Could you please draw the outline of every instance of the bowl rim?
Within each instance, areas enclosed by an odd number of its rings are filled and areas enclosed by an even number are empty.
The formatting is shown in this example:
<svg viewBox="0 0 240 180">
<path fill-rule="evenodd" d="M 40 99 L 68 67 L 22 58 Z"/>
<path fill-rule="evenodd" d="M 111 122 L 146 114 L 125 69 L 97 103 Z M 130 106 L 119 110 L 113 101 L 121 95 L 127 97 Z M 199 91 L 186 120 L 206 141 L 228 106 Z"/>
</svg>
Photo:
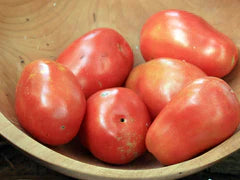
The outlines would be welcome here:
<svg viewBox="0 0 240 180">
<path fill-rule="evenodd" d="M 31 157 L 32 157 L 38 162 L 58 172 L 75 178 L 94 179 L 157 179 L 155 178 L 162 179 L 171 178 L 169 179 L 179 178 L 195 173 L 204 169 L 212 165 L 223 158 L 227 156 L 240 149 L 240 131 L 238 131 L 233 135 L 222 143 L 206 152 L 205 153 L 190 160 L 186 161 L 173 165 L 150 169 L 141 169 L 137 170 L 133 169 L 119 169 L 106 167 L 102 167 L 95 165 L 93 165 L 76 160 L 61 154 L 45 146 L 29 136 L 24 132 L 19 129 L 14 125 L 0 112 L 0 134 L 16 147 Z"/>
</svg>

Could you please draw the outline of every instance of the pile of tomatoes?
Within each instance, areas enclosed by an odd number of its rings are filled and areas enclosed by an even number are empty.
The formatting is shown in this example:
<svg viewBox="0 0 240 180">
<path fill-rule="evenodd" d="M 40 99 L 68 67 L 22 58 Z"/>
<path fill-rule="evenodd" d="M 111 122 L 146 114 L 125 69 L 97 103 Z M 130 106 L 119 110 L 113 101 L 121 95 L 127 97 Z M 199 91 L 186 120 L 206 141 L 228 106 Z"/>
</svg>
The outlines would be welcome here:
<svg viewBox="0 0 240 180">
<path fill-rule="evenodd" d="M 163 164 L 168 165 L 184 161 L 196 156 L 200 153 L 220 143 L 232 135 L 238 127 L 240 120 L 240 107 L 238 99 L 229 85 L 220 78 L 231 72 L 237 62 L 238 56 L 238 49 L 229 38 L 216 30 L 200 17 L 185 11 L 175 10 L 166 10 L 158 13 L 149 18 L 142 28 L 140 39 L 140 50 L 146 62 L 133 68 L 134 58 L 131 48 L 125 39 L 117 31 L 107 28 L 99 28 L 91 31 L 76 40 L 60 54 L 56 61 L 42 59 L 34 61 L 25 67 L 16 88 L 16 114 L 20 123 L 25 130 L 42 143 L 50 145 L 61 145 L 70 142 L 74 137 L 97 158 L 105 162 L 113 164 L 123 164 L 128 163 L 140 156 L 148 150 Z"/>
</svg>

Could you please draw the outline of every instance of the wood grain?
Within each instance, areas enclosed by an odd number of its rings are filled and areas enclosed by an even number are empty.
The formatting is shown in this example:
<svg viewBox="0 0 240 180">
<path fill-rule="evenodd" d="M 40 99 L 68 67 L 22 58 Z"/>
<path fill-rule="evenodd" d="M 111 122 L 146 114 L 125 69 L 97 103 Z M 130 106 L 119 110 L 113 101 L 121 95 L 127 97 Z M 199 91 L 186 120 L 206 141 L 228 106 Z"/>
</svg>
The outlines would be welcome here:
<svg viewBox="0 0 240 180">
<path fill-rule="evenodd" d="M 60 53 L 66 47 L 74 40 L 88 31 L 98 27 L 108 27 L 113 28 L 123 35 L 130 44 L 134 52 L 135 60 L 135 65 L 143 62 L 139 49 L 139 38 L 141 27 L 149 16 L 163 9 L 181 9 L 189 11 L 201 16 L 216 28 L 230 37 L 240 49 L 240 1 L 236 0 L 229 1 L 225 0 L 218 1 L 212 0 L 207 1 L 199 0 L 140 0 L 136 1 L 132 0 L 70 0 L 0 0 L 0 7 L 0 110 L 3 115 L 0 115 L 0 134 L 26 153 L 47 166 L 67 175 L 79 178 L 120 178 L 124 179 L 157 178 L 161 179 L 170 178 L 178 178 L 191 174 L 207 167 L 240 148 L 240 132 L 238 132 L 232 137 L 220 145 L 206 153 L 191 160 L 172 166 L 164 167 L 155 160 L 149 153 L 130 164 L 125 166 L 111 166 L 103 163 L 95 159 L 86 151 L 78 146 L 73 142 L 67 145 L 55 148 L 45 146 L 37 142 L 25 133 L 19 125 L 16 118 L 14 110 L 14 98 L 16 84 L 25 65 L 36 59 L 43 58 L 55 59 Z M 239 63 L 232 73 L 225 78 L 237 93 L 240 100 L 240 67 Z"/>
</svg>

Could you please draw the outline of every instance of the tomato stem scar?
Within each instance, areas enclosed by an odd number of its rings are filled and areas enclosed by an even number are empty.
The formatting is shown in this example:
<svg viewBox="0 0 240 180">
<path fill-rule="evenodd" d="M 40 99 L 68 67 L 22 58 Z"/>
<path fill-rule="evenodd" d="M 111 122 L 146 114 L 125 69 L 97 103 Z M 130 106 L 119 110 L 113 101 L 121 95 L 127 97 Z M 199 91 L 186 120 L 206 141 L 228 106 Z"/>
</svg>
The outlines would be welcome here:
<svg viewBox="0 0 240 180">
<path fill-rule="evenodd" d="M 121 117 L 120 122 L 126 122 L 126 119 L 122 118 Z"/>
<path fill-rule="evenodd" d="M 234 56 L 233 55 L 231 65 L 234 66 L 235 60 Z"/>
<path fill-rule="evenodd" d="M 120 52 L 121 51 L 122 53 L 122 48 L 120 44 L 118 42 L 117 46 Z"/>
</svg>

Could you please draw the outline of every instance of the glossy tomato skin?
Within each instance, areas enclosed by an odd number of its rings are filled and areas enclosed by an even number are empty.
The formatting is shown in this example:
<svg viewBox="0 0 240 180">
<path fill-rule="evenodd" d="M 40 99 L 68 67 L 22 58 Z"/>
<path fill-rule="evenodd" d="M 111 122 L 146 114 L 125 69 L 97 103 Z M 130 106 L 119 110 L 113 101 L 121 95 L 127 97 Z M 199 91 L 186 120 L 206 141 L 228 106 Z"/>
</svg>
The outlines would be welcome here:
<svg viewBox="0 0 240 180">
<path fill-rule="evenodd" d="M 150 127 L 146 137 L 146 145 L 148 150 L 163 164 L 168 165 L 178 163 L 187 160 L 212 147 L 220 143 L 232 135 L 239 125 L 240 119 L 240 107 L 239 102 L 234 92 L 226 82 L 216 77 L 204 77 L 196 80 L 180 91 L 165 107 L 156 118 Z"/>
<path fill-rule="evenodd" d="M 83 91 L 87 98 L 92 94 L 99 90 L 114 87 L 121 86 L 125 80 L 133 66 L 133 53 L 128 43 L 119 33 L 112 29 L 106 28 L 99 28 L 89 32 L 73 42 L 70 46 L 66 48 L 58 58 L 57 62 L 61 63 L 70 69 L 77 77 L 79 83 Z"/>
<path fill-rule="evenodd" d="M 85 97 L 75 77 L 72 72 L 62 65 L 53 61 L 43 59 L 34 61 L 25 67 L 19 80 L 17 86 L 16 91 L 15 108 L 17 117 L 21 126 L 40 142 L 51 145 L 59 145 L 67 143 L 75 137 L 80 127 L 86 108 L 86 102 Z"/>
<path fill-rule="evenodd" d="M 146 61 L 161 57 L 169 57 L 184 60 L 197 66 L 203 70 L 207 74 L 211 76 L 222 77 L 229 73 L 237 63 L 238 57 L 238 50 L 234 43 L 226 36 L 215 29 L 200 17 L 185 11 L 179 10 L 164 10 L 166 11 L 161 11 L 149 18 L 142 28 L 140 40 L 140 48 L 143 56 Z"/>
<path fill-rule="evenodd" d="M 102 161 L 113 164 L 125 164 L 135 159 L 146 151 L 145 142 L 145 137 L 151 122 L 149 114 L 145 105 L 139 97 L 132 90 L 125 88 L 111 88 L 109 89 L 99 91 L 91 96 L 87 101 L 87 109 L 86 116 L 80 130 L 80 138 L 82 141 L 84 146 L 88 148 L 93 155 Z"/>
<path fill-rule="evenodd" d="M 135 91 L 142 99 L 147 106 L 149 111 L 154 119 L 164 107 L 181 89 L 187 85 L 192 81 L 198 78 L 206 76 L 204 72 L 196 66 L 186 62 L 175 59 L 169 58 L 159 58 L 137 66 L 132 70 L 126 82 L 126 87 L 131 89 Z"/>
</svg>

